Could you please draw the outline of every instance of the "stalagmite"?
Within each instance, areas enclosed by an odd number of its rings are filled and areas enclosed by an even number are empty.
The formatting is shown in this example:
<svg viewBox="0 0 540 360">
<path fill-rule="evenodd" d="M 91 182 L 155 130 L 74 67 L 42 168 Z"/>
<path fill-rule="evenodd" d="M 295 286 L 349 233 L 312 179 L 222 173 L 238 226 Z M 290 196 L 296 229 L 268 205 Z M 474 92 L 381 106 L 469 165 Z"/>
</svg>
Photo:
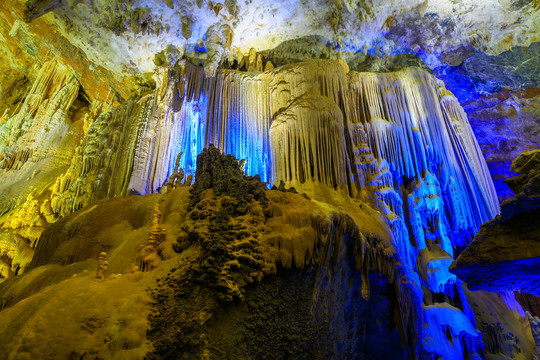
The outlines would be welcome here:
<svg viewBox="0 0 540 360">
<path fill-rule="evenodd" d="M 135 267 L 142 272 L 148 272 L 156 268 L 161 260 L 161 258 L 157 251 L 159 246 L 166 238 L 166 232 L 160 227 L 161 212 L 159 208 L 159 203 L 156 203 L 154 207 L 154 212 L 150 232 L 146 246 L 141 246 L 138 252 Z"/>
<path fill-rule="evenodd" d="M 101 252 L 98 259 L 98 264 L 96 274 L 96 279 L 99 280 L 104 280 L 106 271 L 107 271 L 108 263 L 106 259 L 107 257 L 107 253 L 105 252 Z"/>
<path fill-rule="evenodd" d="M 249 51 L 247 63 L 246 67 L 248 72 L 251 72 L 258 71 L 257 68 L 257 53 L 255 49 L 253 48 L 252 47 Z"/>
<path fill-rule="evenodd" d="M 176 160 L 174 169 L 174 173 L 170 176 L 169 181 L 167 184 L 167 191 L 171 191 L 173 189 L 182 181 L 184 176 L 184 172 L 183 169 L 179 168 L 179 164 L 182 154 L 182 152 L 180 152 L 177 157 Z"/>
<path fill-rule="evenodd" d="M 264 69 L 265 72 L 274 69 L 274 67 L 271 61 L 267 61 L 265 64 Z"/>
</svg>

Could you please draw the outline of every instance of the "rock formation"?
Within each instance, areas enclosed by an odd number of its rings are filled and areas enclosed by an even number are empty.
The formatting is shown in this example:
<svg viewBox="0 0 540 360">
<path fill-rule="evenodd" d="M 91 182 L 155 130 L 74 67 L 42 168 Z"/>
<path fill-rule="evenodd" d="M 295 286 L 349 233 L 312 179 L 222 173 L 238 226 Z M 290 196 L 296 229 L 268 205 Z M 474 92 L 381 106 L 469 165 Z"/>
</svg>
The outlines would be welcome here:
<svg viewBox="0 0 540 360">
<path fill-rule="evenodd" d="M 99 254 L 98 263 L 96 274 L 96 279 L 99 280 L 104 280 L 105 278 L 105 274 L 107 270 L 108 262 L 106 261 L 107 255 L 106 251 Z"/>
<path fill-rule="evenodd" d="M 464 247 L 482 223 L 498 213 L 498 202 L 486 167 L 465 115 L 455 98 L 432 76 L 420 69 L 410 69 L 391 74 L 359 73 L 350 71 L 344 62 L 326 60 L 288 65 L 260 73 L 219 70 L 214 77 L 206 77 L 203 69 L 187 63 L 176 63 L 153 91 L 141 87 L 125 104 L 104 112 L 91 122 L 66 171 L 57 178 L 50 191 L 50 203 L 54 215 L 64 217 L 104 198 L 156 192 L 163 186 L 169 186 L 182 168 L 195 176 L 189 208 L 192 225 L 184 225 L 173 248 L 183 253 L 195 243 L 202 247 L 203 274 L 214 273 L 211 287 L 220 301 L 245 300 L 244 287 L 276 273 L 279 267 L 308 267 L 318 260 L 318 247 L 342 236 L 350 237 L 354 247 L 362 250 L 351 253 L 358 258 L 355 267 L 361 276 L 360 289 L 365 302 L 370 298 L 369 272 L 378 269 L 393 288 L 401 319 L 398 328 L 410 353 L 459 357 L 462 353 L 481 354 L 481 339 L 460 282 L 448 269 L 456 249 Z M 282 183 L 327 204 L 356 208 L 345 213 L 327 214 L 328 220 L 305 220 L 318 236 L 298 247 L 288 240 L 265 236 L 267 231 L 260 228 L 275 210 L 268 207 L 263 184 Z M 164 258 L 162 244 L 166 236 L 159 224 L 159 212 L 154 211 L 154 221 L 147 241 L 133 258 L 140 271 L 156 269 Z M 221 160 L 212 144 L 247 161 Z M 256 188 L 243 187 L 242 172 L 255 176 Z M 454 346 L 441 349 L 434 345 L 448 336 L 455 338 Z M 31 269 L 49 256 L 35 255 Z M 210 158 L 203 154 L 195 163 L 195 156 L 207 146 Z M 221 173 L 214 169 L 233 169 L 232 173 Z M 217 199 L 207 198 L 209 189 Z M 163 342 L 162 334 L 152 341 Z M 274 253 L 276 247 L 287 251 Z"/>
<path fill-rule="evenodd" d="M 160 225 L 161 213 L 159 209 L 159 203 L 156 203 L 151 227 L 146 246 L 141 245 L 136 258 L 136 265 L 134 265 L 138 270 L 143 272 L 150 271 L 157 267 L 162 259 L 160 254 L 161 252 L 159 245 L 166 240 L 166 232 L 162 229 Z"/>
<path fill-rule="evenodd" d="M 538 264 L 539 166 L 537 110 L 537 88 L 538 7 L 537 1 L 491 2 L 360 2 L 337 0 L 323 2 L 201 1 L 94 1 L 12 0 L 0 6 L 0 89 L 0 348 L 8 358 L 27 358 L 344 359 L 528 359 L 538 356 Z M 502 181 L 511 171 L 517 172 L 503 192 Z M 517 197 L 499 204 L 509 188 Z M 511 164 L 508 160 L 522 150 L 528 150 Z"/>
<path fill-rule="evenodd" d="M 507 179 L 507 184 L 516 193 L 516 197 L 503 202 L 501 208 L 501 214 L 489 222 L 484 224 L 474 240 L 458 258 L 452 268 L 452 272 L 468 283 L 470 290 L 484 289 L 490 291 L 509 291 L 520 290 L 540 297 L 540 234 L 537 220 L 540 215 L 540 150 L 524 152 L 512 162 L 512 171 L 520 174 L 512 178 Z"/>
<path fill-rule="evenodd" d="M 464 107 L 468 117 L 493 178 L 497 193 L 501 202 L 514 196 L 514 193 L 503 180 L 516 175 L 511 170 L 511 164 L 514 159 L 523 152 L 540 148 L 540 133 L 538 129 L 540 114 L 540 93 L 538 88 L 527 89 L 527 90 L 514 92 L 506 91 L 468 103 Z"/>
</svg>

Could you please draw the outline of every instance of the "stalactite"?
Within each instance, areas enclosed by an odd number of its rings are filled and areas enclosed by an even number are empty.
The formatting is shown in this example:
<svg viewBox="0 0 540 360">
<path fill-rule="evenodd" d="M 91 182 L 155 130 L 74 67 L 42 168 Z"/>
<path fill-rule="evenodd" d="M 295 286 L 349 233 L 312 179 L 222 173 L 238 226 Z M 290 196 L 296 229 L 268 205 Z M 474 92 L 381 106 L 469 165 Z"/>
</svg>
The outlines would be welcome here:
<svg viewBox="0 0 540 360">
<path fill-rule="evenodd" d="M 408 281 L 423 283 L 434 292 L 446 291 L 449 283 L 461 289 L 460 284 L 455 284 L 455 277 L 447 271 L 452 260 L 454 247 L 463 246 L 478 229 L 480 224 L 494 216 L 499 211 L 491 182 L 485 179 L 489 176 L 471 130 L 461 109 L 454 97 L 440 90 L 440 84 L 421 70 L 407 70 L 394 74 L 379 74 L 349 73 L 351 91 L 348 128 L 351 141 L 352 183 L 368 189 L 368 197 L 381 212 L 392 232 L 398 255 L 405 267 L 412 270 L 417 266 L 424 278 L 418 279 L 411 273 L 404 272 Z M 417 307 L 415 322 L 422 321 L 424 310 Z M 410 299 L 405 301 L 421 304 L 422 292 L 416 292 L 416 300 Z M 465 348 L 472 339 L 459 339 Z M 463 310 L 475 322 L 469 308 L 465 306 Z M 422 339 L 422 334 L 418 331 L 416 339 Z M 408 308 L 402 308 L 402 312 L 406 313 Z M 438 355 L 445 355 L 442 350 Z"/>
<path fill-rule="evenodd" d="M 0 126 L 0 154 L 5 154 L 2 168 L 9 170 L 14 167 L 20 168 L 25 162 L 31 160 L 35 162 L 38 159 L 32 159 L 32 155 L 39 158 L 48 155 L 47 150 L 55 145 L 66 133 L 68 126 L 68 110 L 72 105 L 79 92 L 79 85 L 77 81 L 67 68 L 55 61 L 51 61 L 44 64 L 28 93 L 22 106 L 18 112 L 4 124 Z"/>
<path fill-rule="evenodd" d="M 214 77 L 222 59 L 224 51 L 229 48 L 232 40 L 233 33 L 229 25 L 225 24 L 213 24 L 208 30 L 206 34 L 206 43 L 208 56 L 205 65 L 205 70 L 209 77 Z"/>
<path fill-rule="evenodd" d="M 272 70 L 268 75 L 270 77 L 269 88 L 271 99 L 271 113 L 273 117 L 278 113 L 289 106 L 294 100 L 307 93 L 315 93 L 330 98 L 341 108 L 347 104 L 347 94 L 349 86 L 345 68 L 339 62 L 333 61 L 313 61 L 283 66 Z"/>
<path fill-rule="evenodd" d="M 484 222 L 486 217 L 491 219 L 499 210 L 499 206 L 494 186 L 492 181 L 481 151 L 472 131 L 471 127 L 467 120 L 466 114 L 455 97 L 451 93 L 444 89 L 442 82 L 437 81 L 438 88 L 441 106 L 448 132 L 451 138 L 452 146 L 455 152 L 454 158 L 462 172 L 449 175 L 455 178 L 460 175 L 467 179 L 463 191 L 467 191 L 469 200 L 473 206 L 468 207 L 469 211 L 468 217 L 472 219 L 476 228 Z"/>
<path fill-rule="evenodd" d="M 169 177 L 169 181 L 167 184 L 167 191 L 171 191 L 182 181 L 184 176 L 184 172 L 183 169 L 179 168 L 179 165 L 181 157 L 183 153 L 181 151 L 177 156 L 174 169 L 174 173 Z"/>
<path fill-rule="evenodd" d="M 439 358 L 442 353 L 447 359 L 457 359 L 464 358 L 464 354 L 468 354 L 473 358 L 480 359 L 478 353 L 481 349 L 480 343 L 477 341 L 479 334 L 468 318 L 458 309 L 448 304 L 437 304 L 424 307 L 426 326 L 422 352 L 427 359 L 434 359 Z"/>
<path fill-rule="evenodd" d="M 71 133 L 76 138 L 76 126 L 71 127 L 76 113 L 80 109 L 81 103 L 77 98 L 79 94 L 80 86 L 74 75 L 63 65 L 54 60 L 43 64 L 22 102 L 11 117 L 4 116 L 5 121 L 0 126 L 0 215 L 6 215 L 0 228 L 0 272 L 5 278 L 22 273 L 32 257 L 34 248 L 41 233 L 45 229 L 47 222 L 55 220 L 55 216 L 49 213 L 43 214 L 40 209 L 48 195 L 47 187 L 52 179 L 69 163 L 73 148 L 65 145 Z M 28 180 L 33 186 L 20 186 Z"/>
<path fill-rule="evenodd" d="M 234 71 L 224 71 L 215 78 L 205 84 L 205 91 L 208 101 L 206 136 L 206 145 L 213 144 L 240 159 L 246 159 L 245 169 L 247 174 L 252 175 L 258 174 L 264 182 L 269 180 L 270 159 L 268 155 L 269 151 L 268 130 L 270 121 L 269 114 L 267 92 L 267 82 L 265 78 L 257 74 L 241 73 Z"/>
<path fill-rule="evenodd" d="M 188 64 L 180 77 L 171 72 L 168 89 L 185 89 L 185 94 L 166 90 L 163 102 L 151 111 L 160 112 L 159 119 L 168 119 L 164 126 L 151 125 L 148 129 L 161 129 L 155 137 L 164 137 L 163 150 L 148 151 L 148 146 L 139 145 L 141 164 L 154 163 L 153 172 L 135 172 L 133 176 L 146 185 L 139 192 L 154 192 L 174 170 L 172 160 L 180 151 L 185 154 L 180 163 L 188 175 L 195 173 L 195 155 L 211 143 L 246 162 L 247 174 L 259 174 L 264 181 L 276 183 L 283 181 L 291 187 L 309 182 L 321 184 L 330 188 L 348 188 L 349 194 L 360 199 L 367 199 L 387 224 L 392 235 L 398 263 L 386 262 L 377 252 L 363 256 L 363 296 L 368 297 L 367 269 L 374 267 L 384 271 L 395 281 L 402 317 L 402 333 L 415 353 L 423 346 L 422 330 L 424 317 L 422 284 L 435 293 L 461 286 L 448 271 L 455 247 L 462 247 L 482 223 L 492 217 L 498 210 L 492 184 L 465 116 L 455 99 L 441 88 L 441 84 L 430 75 L 420 69 L 411 69 L 391 74 L 351 73 L 342 63 L 334 61 L 308 61 L 303 63 L 280 67 L 261 74 L 222 70 L 207 79 L 202 69 Z M 256 52 L 246 58 L 247 70 L 258 71 Z M 465 349 L 472 343 L 475 333 L 458 339 Z M 180 110 L 172 106 L 175 96 L 183 99 Z M 474 323 L 470 310 L 464 306 L 465 317 Z M 423 277 L 415 273 L 418 266 Z"/>
<path fill-rule="evenodd" d="M 140 101 L 141 110 L 137 113 L 137 129 L 130 143 L 135 150 L 133 156 L 133 168 L 129 185 L 130 191 L 142 194 L 153 193 L 165 184 L 172 172 L 169 172 L 177 155 L 169 144 L 179 136 L 180 130 L 174 120 L 173 104 L 178 101 L 178 87 L 176 83 L 170 81 L 159 84 L 167 89 L 162 98 L 163 90 L 160 86 L 154 90 L 154 94 L 146 99 Z M 184 73 L 182 68 L 180 75 Z M 163 72 L 167 70 L 159 69 Z"/>
<path fill-rule="evenodd" d="M 343 118 L 340 110 L 334 102 L 327 98 L 317 95 L 304 95 L 298 99 L 274 118 L 270 132 L 272 143 L 272 155 L 274 167 L 274 183 L 284 180 L 288 183 L 320 182 L 331 188 L 347 184 L 345 158 L 345 148 L 343 138 Z"/>
<path fill-rule="evenodd" d="M 158 252 L 158 248 L 161 243 L 166 240 L 166 232 L 160 227 L 161 212 L 159 208 L 159 203 L 156 203 L 154 207 L 154 212 L 150 231 L 146 246 L 141 246 L 138 251 L 134 267 L 143 272 L 147 272 L 152 270 L 158 266 L 162 259 Z"/>
<path fill-rule="evenodd" d="M 83 129 L 83 133 L 86 134 L 92 122 L 100 115 L 103 108 L 104 103 L 98 99 L 97 99 L 91 103 L 89 111 L 84 117 L 83 122 L 84 122 Z"/>
<path fill-rule="evenodd" d="M 110 112 L 106 112 L 99 116 L 90 126 L 74 157 L 68 170 L 58 178 L 52 189 L 51 204 L 53 211 L 61 216 L 65 216 L 77 210 L 102 198 L 126 195 L 131 190 L 128 186 L 136 159 L 134 149 L 139 138 L 141 124 L 146 119 L 140 115 L 148 108 L 150 101 L 149 97 L 140 99 L 135 97 L 122 106 L 115 108 Z M 134 117 L 137 121 L 131 121 Z"/>
</svg>

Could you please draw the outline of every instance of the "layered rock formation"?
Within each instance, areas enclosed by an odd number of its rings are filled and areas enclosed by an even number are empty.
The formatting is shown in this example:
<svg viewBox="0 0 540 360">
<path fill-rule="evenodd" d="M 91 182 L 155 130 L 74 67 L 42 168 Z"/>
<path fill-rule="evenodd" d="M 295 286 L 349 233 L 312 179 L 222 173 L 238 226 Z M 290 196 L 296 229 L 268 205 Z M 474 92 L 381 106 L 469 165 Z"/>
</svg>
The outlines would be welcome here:
<svg viewBox="0 0 540 360">
<path fill-rule="evenodd" d="M 195 53 L 199 40 L 221 26 L 228 25 L 235 35 L 231 45 L 246 54 L 252 46 L 257 51 L 274 48 L 280 43 L 310 34 L 315 35 L 343 49 L 385 56 L 406 52 L 421 55 L 432 67 L 444 64 L 456 67 L 473 54 L 477 59 L 497 55 L 517 46 L 528 46 L 538 41 L 538 13 L 540 9 L 536 1 L 482 2 L 465 1 L 458 4 L 448 1 L 397 1 L 390 4 L 383 1 L 360 2 L 336 0 L 317 3 L 294 1 L 278 1 L 270 3 L 262 1 L 247 3 L 235 1 L 204 1 L 182 2 L 167 0 L 120 2 L 105 0 L 82 1 L 36 0 L 14 1 L 21 9 L 21 18 L 28 22 L 44 20 L 58 26 L 68 40 L 84 49 L 91 59 L 100 58 L 100 54 L 115 54 L 117 49 L 125 50 L 125 56 L 120 58 L 111 57 L 100 60 L 119 73 L 136 66 L 142 71 L 150 71 L 152 55 L 171 44 Z M 99 29 L 101 36 L 94 35 L 92 29 Z"/>
<path fill-rule="evenodd" d="M 464 107 L 483 154 L 490 170 L 497 192 L 500 201 L 513 197 L 515 193 L 505 184 L 506 179 L 515 175 L 511 170 L 511 164 L 514 159 L 523 152 L 540 148 L 540 97 L 538 88 L 532 88 L 525 91 L 514 92 L 504 91 L 493 96 L 481 98 L 468 103 Z"/>
<path fill-rule="evenodd" d="M 48 222 L 54 222 L 57 216 L 52 212 L 49 186 L 54 182 L 56 177 L 64 172 L 82 135 L 83 118 L 87 104 L 79 98 L 79 84 L 66 67 L 56 62 L 50 62 L 45 64 L 17 111 L 10 117 L 6 111 L 4 121 L 0 128 L 0 154 L 2 172 L 0 188 L 0 213 L 8 216 L 8 220 L 4 217 L 1 234 L 2 277 L 9 277 L 23 269 L 31 258 L 31 254 L 41 233 Z"/>
</svg>

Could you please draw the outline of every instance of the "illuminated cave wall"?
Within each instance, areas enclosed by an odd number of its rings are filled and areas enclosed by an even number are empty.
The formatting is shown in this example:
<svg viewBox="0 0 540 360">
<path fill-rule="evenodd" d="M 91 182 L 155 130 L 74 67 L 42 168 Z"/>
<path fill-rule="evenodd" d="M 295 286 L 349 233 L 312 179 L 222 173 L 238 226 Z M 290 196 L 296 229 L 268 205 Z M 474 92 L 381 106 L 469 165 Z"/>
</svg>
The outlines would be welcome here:
<svg viewBox="0 0 540 360">
<path fill-rule="evenodd" d="M 65 171 L 52 180 L 46 193 L 47 211 L 57 217 L 63 217 L 100 199 L 132 194 L 146 194 L 160 191 L 173 172 L 176 158 L 181 152 L 180 165 L 186 177 L 195 174 L 196 156 L 210 144 L 247 161 L 244 166 L 247 175 L 258 175 L 268 186 L 279 185 L 281 181 L 316 200 L 331 203 L 352 200 L 375 208 L 387 226 L 392 243 L 386 255 L 392 262 L 376 256 L 371 262 L 370 269 L 378 269 L 396 286 L 401 318 L 402 337 L 410 353 L 432 358 L 460 359 L 482 354 L 483 342 L 460 281 L 448 271 L 448 266 L 479 229 L 480 225 L 498 213 L 498 201 L 490 176 L 465 114 L 455 97 L 443 87 L 443 83 L 418 67 L 384 74 L 351 72 L 343 61 L 313 60 L 280 67 L 263 72 L 241 72 L 234 70 L 218 70 L 215 77 L 206 77 L 203 68 L 181 62 L 173 69 L 159 68 L 155 74 L 156 88 L 137 91 L 123 104 L 108 111 L 94 108 L 93 117 L 85 118 L 82 140 Z M 36 120 L 48 109 L 45 102 L 42 111 L 26 110 L 2 126 L 2 133 L 13 133 L 30 128 L 38 134 L 45 125 Z M 64 68 L 49 64 L 32 89 L 50 88 L 51 84 L 58 84 L 62 92 L 71 91 L 71 85 L 62 85 Z M 24 272 L 36 242 L 23 252 L 3 250 L 13 271 Z M 369 297 L 367 268 L 362 271 L 362 296 Z M 16 146 L 26 150 L 23 140 L 14 137 Z M 24 106 L 32 105 L 35 97 L 28 97 Z M 73 99 L 64 105 L 69 108 Z"/>
<path fill-rule="evenodd" d="M 409 357 L 455 359 L 483 358 L 483 352 L 522 356 L 514 334 L 523 329 L 492 327 L 512 309 L 524 313 L 513 297 L 469 292 L 448 268 L 483 224 L 499 212 L 499 202 L 512 195 L 503 180 L 509 176 L 511 160 L 523 150 L 539 148 L 537 89 L 513 92 L 538 85 L 538 2 L 400 2 L 305 2 L 214 2 L 134 1 L 108 7 L 108 0 L 63 2 L 22 0 L 0 3 L 2 46 L 7 62 L 0 64 L 13 80 L 0 90 L 23 100 L 0 103 L 0 280 L 22 279 L 39 259 L 32 257 L 37 246 L 45 247 L 42 232 L 71 215 L 101 210 L 99 200 L 127 195 L 164 194 L 178 158 L 184 181 L 196 173 L 197 155 L 211 144 L 243 160 L 246 174 L 259 177 L 269 188 L 283 184 L 305 194 L 322 209 L 340 210 L 327 216 L 335 233 L 326 237 L 353 237 L 342 214 L 352 214 L 367 224 L 353 236 L 359 243 L 352 292 L 359 290 L 366 300 L 370 295 L 369 279 L 374 279 L 372 300 L 389 284 L 400 311 L 398 328 Z M 365 214 L 384 224 L 388 242 L 372 248 L 369 218 Z M 440 81 L 419 67 L 393 72 L 408 66 L 430 67 L 459 100 Z M 327 284 L 333 291 L 345 288 L 344 278 L 335 277 L 336 284 Z M 41 17 L 44 5 L 51 3 L 56 12 Z M 184 57 L 205 64 L 206 71 L 185 61 Z M 150 197 L 122 197 L 122 201 L 147 201 Z M 155 84 L 141 80 L 152 70 Z M 347 63 L 354 68 L 388 73 L 349 71 Z M 492 324 L 483 323 L 482 316 L 491 317 Z M 300 61 L 313 58 L 344 60 Z M 222 66 L 248 70 L 217 69 Z M 115 17 L 118 8 L 125 16 Z M 288 267 L 296 260 L 291 254 Z"/>
<path fill-rule="evenodd" d="M 492 218 L 498 211 L 498 202 L 487 168 L 463 110 L 454 96 L 446 90 L 440 81 L 422 70 L 414 68 L 387 74 L 349 72 L 345 64 L 335 61 L 307 61 L 259 73 L 219 70 L 215 77 L 208 78 L 201 67 L 185 64 L 172 70 L 160 69 L 155 76 L 157 86 L 154 91 L 135 95 L 124 105 L 102 114 L 91 124 L 68 170 L 57 181 L 52 190 L 51 201 L 53 212 L 64 216 L 100 198 L 157 192 L 173 173 L 175 160 L 181 152 L 180 165 L 186 177 L 195 173 L 196 155 L 210 143 L 246 161 L 245 171 L 271 185 L 283 181 L 314 198 L 324 200 L 346 196 L 366 202 L 377 209 L 392 235 L 395 261 L 384 265 L 379 258 L 377 267 L 397 284 L 404 340 L 411 352 L 434 358 L 439 355 L 454 359 L 463 358 L 464 354 L 482 354 L 483 344 L 460 281 L 447 270 L 454 257 L 470 240 L 482 223 Z M 364 295 L 369 297 L 369 286 L 365 275 Z"/>
</svg>

